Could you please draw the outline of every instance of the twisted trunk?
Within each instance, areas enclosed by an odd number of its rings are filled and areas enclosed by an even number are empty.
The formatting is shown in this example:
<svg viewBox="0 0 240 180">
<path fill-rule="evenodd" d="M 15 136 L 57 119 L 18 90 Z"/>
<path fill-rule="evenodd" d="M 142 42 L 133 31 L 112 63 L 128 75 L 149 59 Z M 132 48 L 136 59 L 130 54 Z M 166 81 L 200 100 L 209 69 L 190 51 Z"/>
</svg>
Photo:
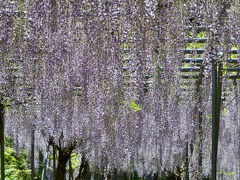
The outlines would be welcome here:
<svg viewBox="0 0 240 180">
<path fill-rule="evenodd" d="M 86 159 L 85 158 L 84 154 L 82 157 L 81 164 L 79 169 L 79 173 L 75 180 L 82 180 L 87 174 L 88 169 L 89 171 L 89 165 Z"/>
<path fill-rule="evenodd" d="M 61 150 L 61 149 L 57 152 L 59 152 L 58 165 L 57 164 L 56 175 L 56 179 L 59 180 L 63 180 L 65 179 L 66 167 L 68 161 L 70 157 L 71 151 L 65 149 Z"/>
<path fill-rule="evenodd" d="M 71 156 L 72 151 L 74 150 L 76 146 L 76 142 L 73 143 L 68 146 L 63 147 L 61 141 L 63 137 L 63 133 L 58 141 L 59 145 L 55 142 L 53 137 L 50 137 L 49 141 L 49 145 L 53 147 L 53 151 L 54 161 L 55 161 L 55 155 L 57 150 L 58 152 L 58 162 L 56 172 L 55 169 L 55 162 L 54 164 L 54 180 L 65 180 L 66 169 L 67 163 L 69 160 Z"/>
</svg>

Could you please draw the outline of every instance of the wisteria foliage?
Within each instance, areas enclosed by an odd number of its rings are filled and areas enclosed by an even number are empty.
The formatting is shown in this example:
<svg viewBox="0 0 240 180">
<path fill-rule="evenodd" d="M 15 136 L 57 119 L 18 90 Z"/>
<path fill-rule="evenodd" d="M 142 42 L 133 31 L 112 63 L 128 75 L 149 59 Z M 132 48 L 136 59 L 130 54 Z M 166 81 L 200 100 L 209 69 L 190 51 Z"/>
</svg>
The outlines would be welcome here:
<svg viewBox="0 0 240 180">
<path fill-rule="evenodd" d="M 1 1 L 0 36 L 0 73 L 0 88 L 4 103 L 11 103 L 11 107 L 7 111 L 6 127 L 9 134 L 13 135 L 18 148 L 30 146 L 30 135 L 33 129 L 37 140 L 36 144 L 39 149 L 46 149 L 50 138 L 57 146 L 66 147 L 75 144 L 77 151 L 85 153 L 92 169 L 103 169 L 110 172 L 117 168 L 124 171 L 131 171 L 135 170 L 141 175 L 168 170 L 175 171 L 177 166 L 183 167 L 187 157 L 189 158 L 192 178 L 198 177 L 199 171 L 198 164 L 199 142 L 198 131 L 198 109 L 203 112 L 202 134 L 203 162 L 202 172 L 206 175 L 210 173 L 211 163 L 211 56 L 215 53 L 217 61 L 225 62 L 231 56 L 230 52 L 231 48 L 240 46 L 239 38 L 240 26 L 239 1 L 227 0 L 186 1 L 158 0 L 126 0 L 120 1 L 98 0 L 94 1 L 88 0 L 62 1 L 50 0 L 32 1 Z M 234 178 L 239 174 L 239 108 L 238 101 L 239 81 L 231 81 L 226 74 L 223 79 L 224 90 L 227 94 L 221 114 L 219 145 L 219 166 L 222 172 L 235 172 Z M 204 56 L 204 75 L 201 87 L 202 106 L 198 105 L 196 85 L 192 80 L 188 88 L 184 84 L 180 70 L 184 56 L 183 49 L 187 47 L 188 26 L 196 27 L 198 23 L 207 28 L 206 33 L 208 40 Z M 192 149 L 192 156 L 185 154 Z M 146 75 L 152 77 L 147 80 Z"/>
</svg>

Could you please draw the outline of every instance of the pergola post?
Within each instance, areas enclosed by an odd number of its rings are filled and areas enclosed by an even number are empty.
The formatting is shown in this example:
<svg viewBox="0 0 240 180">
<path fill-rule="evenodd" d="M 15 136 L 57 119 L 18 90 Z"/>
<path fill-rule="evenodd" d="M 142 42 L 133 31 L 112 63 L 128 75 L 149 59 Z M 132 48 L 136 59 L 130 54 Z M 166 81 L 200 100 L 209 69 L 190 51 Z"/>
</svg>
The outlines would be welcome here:
<svg viewBox="0 0 240 180">
<path fill-rule="evenodd" d="M 56 150 L 54 146 L 53 147 L 53 180 L 56 180 Z"/>
<path fill-rule="evenodd" d="M 32 129 L 31 140 L 31 180 L 34 180 L 34 153 L 35 145 L 34 147 L 35 143 L 34 145 L 35 141 L 34 128 Z"/>
<path fill-rule="evenodd" d="M 5 159 L 4 154 L 4 106 L 1 102 L 0 104 L 0 138 L 1 154 L 1 179 L 4 180 L 5 180 L 5 170 L 4 163 Z"/>
<path fill-rule="evenodd" d="M 69 180 L 73 180 L 73 178 L 72 173 L 73 175 L 72 168 L 71 155 L 71 154 L 70 152 L 69 165 Z"/>
<path fill-rule="evenodd" d="M 214 61 L 212 63 L 212 180 L 216 180 L 217 174 L 217 160 L 218 146 L 219 126 L 220 118 L 221 104 L 222 84 L 222 73 L 223 69 L 222 64 L 221 62 L 217 63 L 218 62 Z"/>
<path fill-rule="evenodd" d="M 212 64 L 212 180 L 216 180 L 217 168 L 217 153 L 218 141 L 217 124 L 217 93 L 217 65 L 216 61 L 213 61 Z"/>
<path fill-rule="evenodd" d="M 198 118 L 199 122 L 197 123 L 199 123 L 198 126 L 199 142 L 199 155 L 198 164 L 199 168 L 198 177 L 201 178 L 202 176 L 202 154 L 203 156 L 202 147 L 203 137 L 202 133 L 203 135 L 202 122 L 202 114 L 203 116 L 202 109 L 202 102 L 201 97 L 202 99 L 201 92 L 201 88 L 199 88 L 198 99 L 199 112 L 198 113 L 199 117 Z"/>
</svg>

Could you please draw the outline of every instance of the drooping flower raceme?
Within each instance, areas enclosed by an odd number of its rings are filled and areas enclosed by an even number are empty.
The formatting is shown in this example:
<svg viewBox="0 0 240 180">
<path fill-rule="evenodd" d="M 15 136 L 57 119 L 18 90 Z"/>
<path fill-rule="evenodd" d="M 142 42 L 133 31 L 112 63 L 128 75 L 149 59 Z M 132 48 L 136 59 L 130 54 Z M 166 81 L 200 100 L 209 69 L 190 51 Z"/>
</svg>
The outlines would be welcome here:
<svg viewBox="0 0 240 180">
<path fill-rule="evenodd" d="M 211 122 L 211 84 L 211 56 L 215 53 L 218 62 L 225 64 L 225 70 L 228 66 L 228 59 L 232 57 L 230 49 L 239 47 L 239 17 L 238 4 L 233 1 L 167 1 L 149 0 L 141 1 L 137 0 L 115 1 L 102 0 L 90 1 L 45 1 L 20 1 L 15 3 L 4 2 L 0 27 L 1 79 L 0 84 L 1 93 L 12 101 L 12 108 L 8 110 L 6 126 L 8 132 L 13 134 L 20 147 L 24 144 L 29 144 L 29 139 L 25 137 L 34 130 L 37 135 L 39 148 L 46 146 L 50 139 L 56 145 L 60 147 L 76 146 L 77 150 L 86 154 L 92 169 L 104 167 L 108 171 L 112 171 L 116 168 L 126 171 L 137 170 L 140 175 L 167 170 L 175 171 L 177 166 L 182 167 L 188 158 L 191 165 L 192 178 L 198 177 L 199 168 L 198 159 L 201 150 L 203 174 L 210 174 L 211 132 L 210 128 Z M 238 108 L 232 103 L 227 107 L 228 102 L 238 94 L 238 80 L 234 81 L 230 80 L 229 73 L 223 73 L 223 90 L 229 93 L 221 116 L 219 146 L 219 164 L 221 168 L 231 172 L 236 171 L 240 163 L 236 160 L 232 160 L 230 165 L 227 157 L 232 148 L 238 149 L 236 142 L 239 136 L 238 131 Z M 203 55 L 203 77 L 199 86 L 194 79 L 187 81 L 183 79 L 181 70 L 185 56 L 183 50 L 189 46 L 187 39 L 200 36 L 197 28 L 200 24 L 205 28 L 205 32 L 201 35 L 209 39 L 204 45 L 205 51 Z M 202 121 L 201 146 L 200 141 L 198 114 L 201 110 Z M 201 93 L 201 106 L 197 99 Z M 16 71 L 7 69 L 16 67 Z M 15 75 L 20 78 L 13 81 Z M 236 105 L 239 99 L 237 95 Z M 192 56 L 198 57 L 196 53 Z M 234 157 L 239 155 L 233 153 Z M 226 153 L 221 152 L 225 149 Z M 22 12 L 16 15 L 18 11 Z"/>
</svg>

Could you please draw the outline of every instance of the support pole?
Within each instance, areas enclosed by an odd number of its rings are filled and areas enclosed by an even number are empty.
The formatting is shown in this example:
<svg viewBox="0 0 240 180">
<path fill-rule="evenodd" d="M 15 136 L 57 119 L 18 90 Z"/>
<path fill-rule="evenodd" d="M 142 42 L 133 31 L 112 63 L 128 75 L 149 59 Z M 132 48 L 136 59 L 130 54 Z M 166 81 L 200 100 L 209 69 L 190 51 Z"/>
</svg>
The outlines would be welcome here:
<svg viewBox="0 0 240 180">
<path fill-rule="evenodd" d="M 221 104 L 222 86 L 222 76 L 223 66 L 221 62 L 220 62 L 217 64 L 213 65 L 213 69 L 214 67 L 215 69 L 213 73 L 213 85 L 212 89 L 213 93 L 212 107 L 213 108 L 212 117 L 212 180 L 216 180 L 217 176 L 217 162 L 218 144 L 219 128 L 220 120 Z"/>
<path fill-rule="evenodd" d="M 0 143 L 1 149 L 1 179 L 4 180 L 5 180 L 5 170 L 4 163 L 5 159 L 4 154 L 4 105 L 2 104 L 0 104 L 0 141 L 1 145 Z"/>
<path fill-rule="evenodd" d="M 186 147 L 186 159 L 185 164 L 186 172 L 186 176 L 185 180 L 189 180 L 189 154 L 188 147 L 189 143 L 187 142 L 190 140 L 187 140 Z"/>
<path fill-rule="evenodd" d="M 53 147 L 53 180 L 56 180 L 56 150 L 54 146 Z"/>
<path fill-rule="evenodd" d="M 31 142 L 31 180 L 34 180 L 34 151 L 35 147 L 34 144 L 35 140 L 34 129 L 33 128 L 32 133 L 31 137 L 32 135 L 31 139 L 32 137 Z"/>
<path fill-rule="evenodd" d="M 217 135 L 218 137 L 217 130 L 217 66 L 216 61 L 213 61 L 212 64 L 212 180 L 216 180 L 217 168 L 217 148 L 218 144 L 217 139 L 218 141 Z"/>
<path fill-rule="evenodd" d="M 204 74 L 204 66 L 205 65 L 201 64 L 199 76 L 197 81 L 196 82 L 196 111 L 196 115 L 198 111 L 198 145 L 199 151 L 198 168 L 198 179 L 202 179 L 202 101 L 201 90 L 201 86 L 203 82 Z"/>
<path fill-rule="evenodd" d="M 236 121 L 238 136 L 238 152 L 240 152 L 240 133 L 239 120 L 237 116 L 239 112 L 239 102 L 238 104 L 239 92 L 238 85 L 236 80 L 234 80 L 233 83 L 234 89 L 235 103 L 236 111 L 235 111 L 236 113 L 234 115 L 234 120 Z M 240 154 L 238 154 L 238 163 L 237 174 L 237 178 L 240 179 Z"/>
<path fill-rule="evenodd" d="M 202 104 L 201 97 L 202 99 L 201 95 L 201 91 L 199 88 L 199 97 L 198 101 L 199 107 L 199 125 L 198 129 L 199 137 L 199 157 L 198 162 L 199 170 L 199 174 L 198 176 L 200 180 L 202 176 L 202 141 L 203 143 L 202 138 Z"/>
<path fill-rule="evenodd" d="M 44 166 L 42 175 L 42 179 L 40 180 L 45 180 L 46 178 L 47 162 L 48 158 L 48 150 L 47 150 L 44 161 Z"/>
<path fill-rule="evenodd" d="M 70 153 L 69 164 L 69 180 L 73 180 L 72 173 L 72 166 L 71 159 L 71 155 Z"/>
</svg>

